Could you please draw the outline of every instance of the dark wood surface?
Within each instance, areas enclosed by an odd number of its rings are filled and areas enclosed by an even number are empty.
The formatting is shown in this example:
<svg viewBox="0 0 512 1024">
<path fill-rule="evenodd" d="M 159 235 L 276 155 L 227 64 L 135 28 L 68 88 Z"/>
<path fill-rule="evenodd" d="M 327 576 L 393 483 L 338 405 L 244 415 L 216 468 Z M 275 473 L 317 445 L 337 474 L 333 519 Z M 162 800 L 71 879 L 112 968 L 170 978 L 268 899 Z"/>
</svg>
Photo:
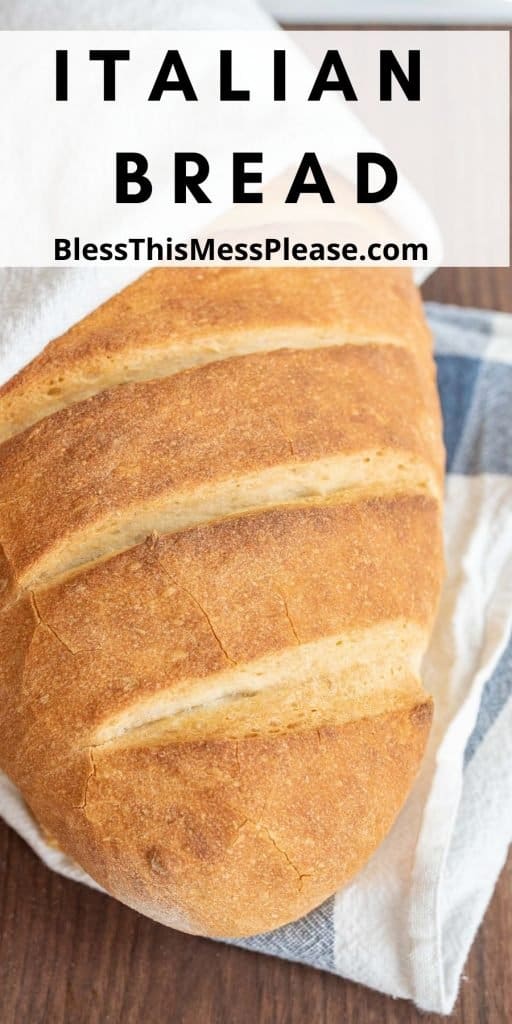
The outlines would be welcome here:
<svg viewBox="0 0 512 1024">
<path fill-rule="evenodd" d="M 278 1024 L 423 1024 L 443 1018 L 418 1013 L 408 1002 L 394 1000 L 322 972 L 174 932 L 144 918 L 111 899 L 49 873 L 16 835 L 0 822 L 0 1024 Z M 504 1024 L 512 1018 L 512 858 L 501 878 L 467 963 L 456 1009 L 450 1020 L 459 1024 Z M 512 311 L 512 270 L 443 269 L 434 274 L 423 291 L 428 299 Z"/>
</svg>

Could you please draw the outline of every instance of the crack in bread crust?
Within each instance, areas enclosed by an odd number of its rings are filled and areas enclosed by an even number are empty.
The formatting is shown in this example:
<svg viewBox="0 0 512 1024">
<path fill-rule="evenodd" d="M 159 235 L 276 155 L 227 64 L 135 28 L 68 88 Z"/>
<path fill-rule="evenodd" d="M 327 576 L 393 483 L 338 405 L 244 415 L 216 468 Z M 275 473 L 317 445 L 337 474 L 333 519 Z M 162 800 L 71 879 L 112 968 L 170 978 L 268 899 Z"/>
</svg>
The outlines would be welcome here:
<svg viewBox="0 0 512 1024">
<path fill-rule="evenodd" d="M 135 702 L 116 717 L 104 720 L 95 732 L 93 747 L 115 742 L 155 742 L 161 736 L 167 741 L 224 732 L 234 737 L 238 732 L 268 731 L 300 725 L 314 707 L 311 721 L 319 714 L 318 721 L 343 721 L 367 714 L 373 698 L 386 710 L 393 705 L 396 696 L 410 702 L 419 698 L 422 692 L 417 676 L 422 646 L 422 630 L 402 620 L 378 624 L 363 631 L 353 630 L 287 649 L 255 661 L 229 668 L 204 679 L 188 680 L 186 691 L 162 691 L 153 699 Z M 375 662 L 375 651 L 379 651 L 379 661 Z"/>
</svg>

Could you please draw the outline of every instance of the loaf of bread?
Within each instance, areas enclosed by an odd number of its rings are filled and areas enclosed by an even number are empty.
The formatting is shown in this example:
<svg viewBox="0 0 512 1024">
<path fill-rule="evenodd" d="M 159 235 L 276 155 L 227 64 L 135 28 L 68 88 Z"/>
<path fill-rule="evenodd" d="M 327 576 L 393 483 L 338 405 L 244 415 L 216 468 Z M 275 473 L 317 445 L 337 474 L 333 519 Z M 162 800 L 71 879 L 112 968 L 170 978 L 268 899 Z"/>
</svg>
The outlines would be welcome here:
<svg viewBox="0 0 512 1024">
<path fill-rule="evenodd" d="M 443 453 L 431 342 L 417 293 L 407 270 L 225 269 L 151 271 L 52 343 L 0 391 L 0 767 L 16 782 L 38 824 L 106 890 L 147 915 L 185 931 L 230 938 L 275 928 L 309 911 L 353 876 L 387 834 L 415 778 L 428 735 L 433 704 L 419 681 L 420 664 L 431 630 L 442 577 L 441 520 Z"/>
</svg>

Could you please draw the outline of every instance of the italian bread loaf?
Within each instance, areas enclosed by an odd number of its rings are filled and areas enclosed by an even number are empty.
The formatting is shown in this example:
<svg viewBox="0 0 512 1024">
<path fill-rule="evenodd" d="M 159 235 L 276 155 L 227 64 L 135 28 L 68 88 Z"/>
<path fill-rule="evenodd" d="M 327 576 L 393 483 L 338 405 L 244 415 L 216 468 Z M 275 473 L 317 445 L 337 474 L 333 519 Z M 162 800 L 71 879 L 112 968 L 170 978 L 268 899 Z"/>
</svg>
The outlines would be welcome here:
<svg viewBox="0 0 512 1024">
<path fill-rule="evenodd" d="M 406 270 L 224 269 L 154 269 L 53 342 L 0 392 L 0 767 L 17 784 L 40 827 L 114 896 L 157 920 L 204 936 L 235 937 L 275 928 L 306 913 L 352 877 L 386 835 L 415 778 L 428 735 L 433 703 L 420 684 L 420 665 L 430 634 L 442 577 L 441 523 L 443 452 L 431 343 L 417 292 Z"/>
</svg>

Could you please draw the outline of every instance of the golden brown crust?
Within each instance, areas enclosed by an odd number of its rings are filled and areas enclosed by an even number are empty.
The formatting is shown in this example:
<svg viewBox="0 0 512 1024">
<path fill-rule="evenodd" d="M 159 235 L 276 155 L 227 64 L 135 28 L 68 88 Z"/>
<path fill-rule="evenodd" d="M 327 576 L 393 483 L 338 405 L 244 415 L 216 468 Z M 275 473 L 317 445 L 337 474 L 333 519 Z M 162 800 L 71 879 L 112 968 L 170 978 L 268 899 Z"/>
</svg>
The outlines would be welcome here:
<svg viewBox="0 0 512 1024">
<path fill-rule="evenodd" d="M 8 586 L 0 613 L 0 766 L 14 779 L 42 827 L 101 884 L 130 905 L 177 928 L 220 936 L 248 934 L 278 926 L 309 910 L 351 877 L 385 836 L 410 787 L 427 738 L 432 706 L 416 675 L 431 627 L 442 575 L 440 476 L 442 448 L 427 331 L 408 274 L 396 271 L 153 271 L 73 329 L 0 392 L 0 417 L 12 426 L 52 410 L 36 401 L 36 389 L 51 388 L 56 375 L 64 404 L 73 401 L 84 375 L 102 392 L 107 364 L 134 366 L 143 350 L 145 377 L 168 346 L 220 361 L 155 383 L 124 384 L 54 415 L 0 447 L 0 576 Z M 156 496 L 190 505 L 200 488 L 230 480 L 247 491 L 250 479 L 301 471 L 311 465 L 312 496 L 284 489 L 254 490 L 256 508 L 218 503 L 216 520 L 157 536 L 112 556 L 114 541 L 95 564 L 67 572 L 74 536 L 90 537 L 108 514 L 119 520 L 133 546 L 135 507 L 146 511 Z M 275 349 L 286 332 L 285 350 L 233 358 L 233 339 L 264 338 L 264 349 Z M 326 457 L 338 459 L 338 489 L 321 490 Z M 51 565 L 52 582 L 44 582 L 43 560 Z M 356 475 L 344 473 L 351 458 L 358 460 Z"/>
<path fill-rule="evenodd" d="M 211 676 L 231 665 L 332 633 L 346 634 L 384 620 L 413 620 L 427 628 L 435 605 L 440 558 L 435 500 L 417 496 L 315 509 L 277 510 L 196 529 L 134 549 L 69 580 L 16 603 L 3 615 L 3 766 L 21 787 L 34 813 L 61 845 L 116 895 L 161 920 L 210 934 L 236 934 L 275 926 L 309 909 L 355 871 L 382 837 L 399 808 L 422 751 L 427 727 L 411 729 L 407 708 L 381 719 L 368 717 L 346 726 L 322 725 L 320 742 L 316 730 L 260 737 L 182 745 L 179 735 L 170 744 L 94 745 L 95 731 L 106 717 L 203 674 Z M 225 758 L 234 763 L 236 750 L 248 768 L 239 802 L 224 808 L 226 820 L 219 817 L 213 780 L 222 778 Z M 169 814 L 169 801 L 178 801 L 180 830 L 165 831 L 160 815 Z M 279 774 L 283 790 L 273 789 L 267 815 L 260 813 L 269 780 Z M 274 887 L 268 901 L 255 885 L 258 875 Z M 154 807 L 147 831 L 139 835 L 140 818 Z M 363 831 L 356 842 L 355 821 Z M 347 790 L 349 768 L 354 780 Z"/>
<path fill-rule="evenodd" d="M 418 623 L 426 632 L 434 615 L 442 560 L 437 501 L 418 495 L 312 508 L 277 509 L 213 524 L 147 542 L 14 605 L 16 615 L 22 603 L 29 606 L 38 653 L 24 662 L 24 729 L 44 694 L 46 710 L 37 712 L 38 724 L 49 714 L 60 743 L 86 742 L 93 728 L 125 706 L 163 689 L 172 689 L 237 664 L 242 664 L 294 645 L 396 619 Z M 6 691 L 15 673 L 9 669 L 9 636 L 14 635 L 5 613 L 2 667 Z M 19 643 L 13 643 L 16 657 L 20 656 Z"/>
<path fill-rule="evenodd" d="M 407 271 L 388 269 L 254 269 L 163 269 L 150 271 L 48 345 L 42 353 L 0 389 L 0 440 L 59 408 L 123 380 L 144 379 L 237 353 L 285 346 L 338 342 L 382 342 L 404 347 L 428 365 L 430 341 L 417 292 Z"/>
<path fill-rule="evenodd" d="M 272 737 L 121 749 L 106 747 L 95 752 L 82 808 L 69 807 L 65 817 L 54 818 L 54 802 L 44 797 L 34 800 L 33 809 L 62 839 L 65 847 L 104 887 L 126 903 L 167 924 L 201 934 L 231 937 L 273 929 L 309 911 L 352 877 L 386 835 L 411 785 L 424 749 L 431 718 L 431 702 L 426 698 L 422 704 L 387 715 Z"/>
<path fill-rule="evenodd" d="M 370 485 L 378 467 L 369 466 L 370 458 L 396 453 L 398 465 L 408 457 L 415 459 L 428 479 L 440 481 L 442 471 L 438 405 L 434 385 L 407 352 L 390 346 L 349 346 L 303 351 L 284 350 L 227 360 L 169 378 L 112 389 L 50 417 L 0 447 L 0 536 L 12 583 L 22 585 L 56 559 L 61 566 L 71 542 L 82 537 L 82 561 L 87 561 L 87 530 L 94 527 L 95 533 L 113 523 L 117 528 L 142 515 L 144 532 L 149 533 L 163 506 L 172 513 L 173 503 L 189 504 L 201 493 L 220 491 L 216 506 L 226 502 L 226 487 L 236 481 L 235 510 L 252 497 L 246 476 L 270 469 L 293 469 L 329 457 L 361 456 L 358 484 Z M 300 479 L 295 486 L 299 496 L 319 495 L 326 486 L 321 472 L 309 475 L 300 493 Z M 389 485 L 400 489 L 401 478 L 386 464 Z M 341 463 L 337 471 L 342 486 L 349 484 Z M 116 537 L 108 536 L 107 544 L 111 551 Z M 266 484 L 270 502 L 275 493 Z"/>
<path fill-rule="evenodd" d="M 33 756 L 55 759 L 94 741 L 94 732 L 104 720 L 155 694 L 190 687 L 190 682 L 298 644 L 391 620 L 414 622 L 427 631 L 435 609 L 441 563 L 440 533 L 436 501 L 418 496 L 320 508 L 275 510 L 202 527 L 145 544 L 18 602 L 0 617 L 1 650 L 0 689 L 2 709 L 3 763 L 18 774 Z"/>
</svg>

